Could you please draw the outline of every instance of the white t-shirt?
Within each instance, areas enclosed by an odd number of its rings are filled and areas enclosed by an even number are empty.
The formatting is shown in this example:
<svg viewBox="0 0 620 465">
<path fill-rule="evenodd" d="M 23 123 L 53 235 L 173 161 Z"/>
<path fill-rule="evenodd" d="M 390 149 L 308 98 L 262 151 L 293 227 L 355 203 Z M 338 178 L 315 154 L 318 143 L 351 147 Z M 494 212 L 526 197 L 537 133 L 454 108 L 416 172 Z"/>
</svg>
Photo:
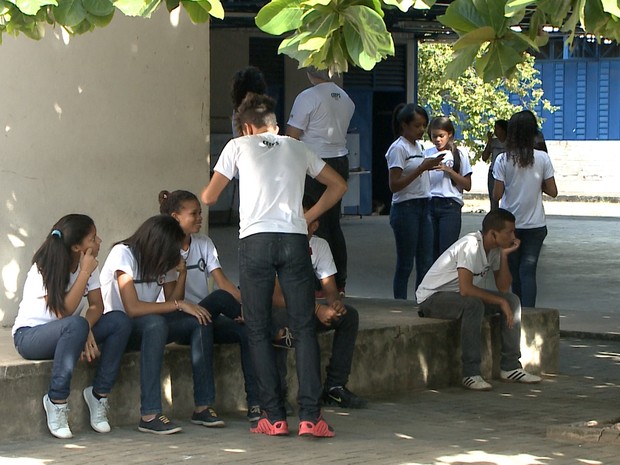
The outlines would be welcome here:
<svg viewBox="0 0 620 465">
<path fill-rule="evenodd" d="M 209 274 L 214 270 L 221 268 L 217 251 L 214 244 L 210 238 L 203 234 L 192 234 L 189 249 L 186 251 L 181 250 L 181 255 L 186 261 L 187 270 L 185 292 L 185 299 L 193 303 L 198 303 L 209 294 L 208 285 Z"/>
<path fill-rule="evenodd" d="M 47 292 L 44 285 L 42 276 L 38 269 L 36 264 L 33 264 L 28 272 L 23 291 L 22 298 L 19 307 L 18 314 L 12 329 L 13 336 L 18 329 L 24 327 L 32 327 L 44 324 L 58 319 L 48 308 L 46 300 Z M 87 296 L 88 292 L 100 288 L 100 275 L 98 267 L 93 272 L 89 278 L 83 297 Z M 80 272 L 80 264 L 74 273 L 70 273 L 69 282 L 66 290 L 69 291 L 75 282 Z M 73 314 L 78 314 L 85 308 L 85 302 L 83 298 Z"/>
<path fill-rule="evenodd" d="M 422 280 L 416 292 L 417 303 L 421 303 L 437 292 L 460 292 L 457 268 L 465 268 L 473 273 L 473 284 L 478 286 L 490 270 L 497 271 L 500 267 L 501 252 L 499 248 L 492 249 L 487 256 L 484 249 L 482 233 L 478 231 L 467 234 L 459 239 L 438 258 Z"/>
<path fill-rule="evenodd" d="M 348 153 L 346 146 L 346 136 L 350 121 L 354 112 L 355 106 L 353 102 L 343 89 L 332 82 L 326 82 L 317 84 L 301 92 L 295 99 L 288 122 L 287 124 L 303 131 L 301 138 L 312 150 L 323 158 L 334 158 L 343 156 Z"/>
<path fill-rule="evenodd" d="M 542 227 L 546 225 L 546 219 L 542 199 L 542 185 L 544 181 L 554 176 L 554 170 L 549 155 L 545 152 L 538 150 L 534 150 L 534 163 L 527 167 L 520 167 L 508 159 L 505 153 L 500 154 L 495 163 L 493 173 L 495 179 L 504 183 L 505 190 L 500 203 L 501 207 L 511 212 L 516 218 L 516 228 L 527 229 Z"/>
<path fill-rule="evenodd" d="M 214 169 L 230 180 L 239 175 L 239 205 L 240 226 L 239 237 L 243 238 L 253 234 L 266 232 L 307 234 L 307 226 L 302 207 L 302 200 L 306 173 L 313 178 L 319 175 L 326 164 L 303 143 L 290 137 L 264 133 L 262 134 L 240 137 L 230 140 L 224 148 Z"/>
<path fill-rule="evenodd" d="M 328 242 L 324 239 L 316 236 L 312 236 L 309 241 L 311 252 L 311 260 L 315 275 L 320 280 L 335 275 L 337 270 Z"/>
<path fill-rule="evenodd" d="M 168 271 L 165 275 L 161 275 L 156 282 L 152 281 L 148 282 L 142 281 L 139 277 L 138 265 L 133 254 L 128 246 L 123 244 L 118 244 L 113 247 L 108 256 L 101 271 L 101 286 L 104 305 L 104 313 L 116 310 L 125 311 L 120 294 L 117 278 L 117 271 L 121 271 L 132 277 L 139 301 L 148 302 L 156 302 L 160 292 L 164 283 L 176 281 L 176 270 L 174 269 Z"/>
<path fill-rule="evenodd" d="M 429 170 L 431 197 L 451 198 L 463 206 L 462 188 L 453 184 L 449 175 L 440 170 Z M 466 176 L 472 173 L 471 165 L 468 157 L 458 150 L 460 158 L 460 167 L 459 174 Z M 432 147 L 424 151 L 425 158 L 436 157 L 438 152 L 437 147 Z M 448 151 L 442 162 L 450 166 L 454 165 L 454 158 L 451 152 Z"/>
<path fill-rule="evenodd" d="M 401 135 L 397 140 L 392 143 L 385 156 L 387 161 L 388 169 L 399 168 L 403 170 L 403 176 L 412 173 L 421 165 L 424 160 L 423 150 L 418 141 L 414 144 Z M 424 171 L 403 189 L 392 194 L 392 204 L 403 202 L 411 199 L 430 198 L 430 183 L 428 171 Z"/>
</svg>

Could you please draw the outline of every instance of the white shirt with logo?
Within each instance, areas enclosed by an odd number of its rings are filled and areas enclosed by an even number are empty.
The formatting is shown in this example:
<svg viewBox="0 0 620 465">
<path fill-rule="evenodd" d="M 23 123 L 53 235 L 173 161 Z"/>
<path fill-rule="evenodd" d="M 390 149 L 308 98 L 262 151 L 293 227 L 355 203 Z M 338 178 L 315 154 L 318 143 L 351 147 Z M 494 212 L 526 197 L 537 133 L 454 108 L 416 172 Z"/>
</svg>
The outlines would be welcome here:
<svg viewBox="0 0 620 465">
<path fill-rule="evenodd" d="M 414 144 L 401 135 L 397 140 L 392 143 L 385 156 L 387 161 L 388 169 L 399 168 L 403 171 L 403 176 L 407 175 L 413 172 L 423 163 L 424 159 L 423 149 L 418 142 Z M 392 194 L 392 204 L 396 204 L 407 200 L 425 198 L 430 198 L 430 181 L 428 171 L 424 171 L 403 189 Z"/>
<path fill-rule="evenodd" d="M 500 269 L 501 252 L 500 248 L 494 248 L 487 255 L 484 249 L 482 233 L 478 231 L 467 234 L 455 242 L 438 258 L 422 280 L 416 292 L 417 303 L 421 303 L 437 292 L 460 292 L 458 273 L 458 268 L 465 268 L 473 273 L 473 285 L 479 286 L 489 271 L 496 271 Z"/>
<path fill-rule="evenodd" d="M 239 208 L 240 224 L 239 237 L 243 238 L 253 234 L 269 232 L 307 234 L 307 226 L 302 207 L 302 201 L 306 174 L 314 178 L 319 175 L 326 164 L 302 142 L 292 138 L 268 133 L 240 137 L 230 140 L 224 148 L 214 169 L 231 181 L 237 174 L 239 178 Z"/>
<path fill-rule="evenodd" d="M 210 274 L 213 270 L 221 268 L 217 251 L 213 242 L 209 237 L 203 234 L 192 234 L 189 249 L 186 251 L 181 250 L 181 255 L 186 261 L 187 272 L 185 290 L 185 299 L 193 303 L 198 303 L 209 294 L 208 285 L 208 281 Z"/>
<path fill-rule="evenodd" d="M 168 282 L 176 281 L 176 269 L 169 270 L 166 274 L 160 275 L 156 281 L 145 281 L 140 278 L 137 262 L 130 248 L 124 244 L 117 244 L 111 250 L 107 258 L 101 271 L 101 286 L 104 305 L 104 313 L 116 310 L 125 311 L 120 294 L 117 277 L 117 272 L 120 271 L 125 273 L 132 277 L 136 292 L 139 300 L 145 302 L 156 302 L 164 284 Z"/>
<path fill-rule="evenodd" d="M 336 274 L 337 270 L 328 242 L 324 239 L 316 236 L 312 236 L 309 241 L 311 253 L 311 260 L 315 275 L 320 280 L 327 278 Z"/>
<path fill-rule="evenodd" d="M 448 174 L 440 170 L 429 170 L 431 197 L 450 198 L 462 205 L 464 204 L 462 192 L 462 188 L 454 184 Z M 472 173 L 471 165 L 468 157 L 458 150 L 460 158 L 460 167 L 459 174 L 466 176 Z M 453 167 L 454 163 L 454 156 L 449 150 L 441 161 L 448 166 Z M 436 147 L 432 147 L 424 151 L 425 158 L 432 158 L 438 156 L 438 151 Z"/>
<path fill-rule="evenodd" d="M 18 329 L 24 327 L 33 327 L 44 324 L 58 319 L 55 314 L 51 312 L 46 302 L 47 292 L 44 285 L 42 276 L 38 269 L 36 264 L 33 264 L 30 269 L 27 275 L 17 316 L 12 329 L 13 336 Z M 97 267 L 89 278 L 82 300 L 77 307 L 74 314 L 79 314 L 85 307 L 85 298 L 90 291 L 100 288 L 100 274 Z M 77 279 L 80 272 L 79 263 L 76 272 L 70 273 L 69 280 L 66 290 L 69 291 Z"/>
</svg>

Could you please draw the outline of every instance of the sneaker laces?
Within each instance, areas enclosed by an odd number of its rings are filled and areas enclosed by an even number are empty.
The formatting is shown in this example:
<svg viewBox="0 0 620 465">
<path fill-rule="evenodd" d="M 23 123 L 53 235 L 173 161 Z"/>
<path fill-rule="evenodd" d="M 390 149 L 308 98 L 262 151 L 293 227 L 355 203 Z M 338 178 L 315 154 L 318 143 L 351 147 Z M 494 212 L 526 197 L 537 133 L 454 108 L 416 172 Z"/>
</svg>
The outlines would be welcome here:
<svg viewBox="0 0 620 465">
<path fill-rule="evenodd" d="M 55 420 L 56 425 L 54 425 L 56 429 L 68 428 L 68 414 L 70 410 L 66 404 L 57 404 L 50 402 L 52 405 L 54 410 L 55 416 L 54 420 Z"/>
<path fill-rule="evenodd" d="M 107 414 L 109 410 L 109 404 L 107 398 L 102 398 L 97 401 L 97 406 L 95 410 L 95 420 L 97 423 L 104 422 L 108 422 Z"/>
</svg>

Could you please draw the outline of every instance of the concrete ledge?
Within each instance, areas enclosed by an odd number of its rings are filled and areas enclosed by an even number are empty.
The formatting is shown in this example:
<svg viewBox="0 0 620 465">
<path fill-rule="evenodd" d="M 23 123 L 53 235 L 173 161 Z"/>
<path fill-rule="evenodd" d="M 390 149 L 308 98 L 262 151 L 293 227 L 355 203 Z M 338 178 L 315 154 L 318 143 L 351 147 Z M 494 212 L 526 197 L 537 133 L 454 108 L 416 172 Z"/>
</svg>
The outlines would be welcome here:
<svg viewBox="0 0 620 465">
<path fill-rule="evenodd" d="M 417 307 L 406 301 L 350 298 L 346 301 L 360 311 L 360 326 L 349 387 L 360 395 L 371 397 L 412 389 L 437 389 L 460 383 L 461 371 L 458 322 L 417 317 Z M 47 390 L 52 361 L 32 362 L 21 359 L 12 346 L 9 330 L 3 329 L 0 333 L 0 391 L 3 395 L 0 404 L 4 417 L 12 419 L 3 428 L 3 439 L 30 438 L 48 434 L 40 399 Z M 522 319 L 522 362 L 525 368 L 534 373 L 557 373 L 559 366 L 559 311 L 550 309 L 524 309 Z M 188 419 L 193 408 L 191 367 L 187 348 L 170 345 L 166 351 L 163 373 L 163 391 L 164 411 L 173 418 Z M 224 418 L 234 412 L 245 411 L 246 407 L 238 345 L 216 346 L 214 366 L 216 377 L 217 398 L 216 409 Z M 118 381 L 110 398 L 110 418 L 112 425 L 137 425 L 139 418 L 139 353 L 129 353 L 124 356 Z M 70 402 L 70 422 L 73 432 L 78 434 L 89 427 L 87 409 L 81 397 L 81 390 L 89 384 L 95 369 L 80 363 L 74 374 Z M 482 369 L 485 378 L 496 378 L 499 373 L 499 319 L 492 319 L 484 323 Z M 328 333 L 319 337 L 322 353 L 322 367 L 326 366 L 331 350 L 332 335 Z M 293 350 L 289 352 L 289 385 L 292 402 L 297 390 Z"/>
<path fill-rule="evenodd" d="M 589 421 L 574 423 L 567 425 L 563 425 L 551 426 L 547 428 L 547 437 L 557 439 L 572 441 L 580 443 L 598 443 L 612 445 L 620 445 L 620 418 L 615 419 L 602 422 L 596 421 Z"/>
</svg>

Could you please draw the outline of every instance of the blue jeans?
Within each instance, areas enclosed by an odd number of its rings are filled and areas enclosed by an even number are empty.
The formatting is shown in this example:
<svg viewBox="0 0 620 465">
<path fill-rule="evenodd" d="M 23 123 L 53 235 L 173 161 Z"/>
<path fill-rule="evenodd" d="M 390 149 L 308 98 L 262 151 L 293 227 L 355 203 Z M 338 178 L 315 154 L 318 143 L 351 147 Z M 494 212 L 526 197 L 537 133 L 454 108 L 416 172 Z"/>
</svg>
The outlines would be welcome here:
<svg viewBox="0 0 620 465">
<path fill-rule="evenodd" d="M 393 204 L 390 211 L 390 224 L 393 230 L 396 244 L 396 268 L 393 281 L 393 293 L 395 299 L 407 299 L 408 280 L 413 269 L 415 259 L 416 269 L 416 289 L 433 263 L 432 248 L 432 226 L 429 211 L 430 199 L 412 199 L 407 201 Z"/>
<path fill-rule="evenodd" d="M 239 258 L 241 293 L 244 304 L 244 316 L 249 333 L 250 349 L 256 372 L 262 409 L 263 408 L 271 422 L 286 419 L 286 414 L 282 400 L 274 349 L 272 345 L 272 295 L 277 274 L 288 308 L 288 319 L 291 330 L 296 338 L 296 364 L 299 383 L 298 401 L 300 419 L 315 421 L 320 414 L 321 387 L 319 348 L 316 336 L 314 316 L 314 279 L 307 236 L 300 234 L 272 233 L 260 233 L 241 239 L 239 245 Z"/>
<path fill-rule="evenodd" d="M 521 300 L 522 307 L 535 307 L 537 291 L 536 277 L 537 265 L 542 245 L 547 234 L 547 226 L 530 229 L 516 229 L 515 234 L 517 238 L 521 241 L 520 247 L 508 256 L 508 262 L 510 271 L 512 275 L 512 290 Z"/>
<path fill-rule="evenodd" d="M 208 310 L 212 317 L 214 318 L 221 314 L 233 320 L 241 316 L 241 305 L 228 291 L 217 289 L 206 296 L 203 300 L 199 302 L 199 305 Z"/>
<path fill-rule="evenodd" d="M 63 400 L 68 398 L 70 393 L 70 384 L 73 372 L 87 339 L 89 329 L 88 322 L 80 316 L 71 316 L 37 326 L 19 328 L 15 334 L 14 341 L 18 353 L 27 360 L 44 360 L 53 359 L 52 371 L 48 394 L 50 400 Z M 121 358 L 124 352 L 130 332 L 131 324 L 129 319 L 124 312 L 115 311 L 103 315 L 92 329 L 93 334 L 101 351 L 101 356 L 99 360 L 93 385 L 95 392 L 102 394 L 109 394 L 117 378 Z"/>
<path fill-rule="evenodd" d="M 173 342 L 183 345 L 189 345 L 193 376 L 194 402 L 196 406 L 212 406 L 215 401 L 215 387 L 213 373 L 213 324 L 201 325 L 195 317 L 178 311 L 164 314 L 150 314 L 132 319 L 133 327 L 129 343 L 130 349 L 140 350 L 141 416 L 160 413 L 162 409 L 161 398 L 161 370 L 163 362 L 165 344 Z"/>
<path fill-rule="evenodd" d="M 318 236 L 326 240 L 329 244 L 337 271 L 335 278 L 338 289 L 344 289 L 346 285 L 347 275 L 347 251 L 345 238 L 340 224 L 341 210 L 341 199 L 336 204 L 324 213 L 319 219 L 319 226 L 315 233 Z M 323 160 L 331 167 L 346 181 L 349 177 L 349 160 L 347 156 L 332 158 L 324 158 Z M 326 189 L 326 186 L 306 175 L 305 189 L 305 193 L 316 202 Z"/>
<path fill-rule="evenodd" d="M 461 227 L 461 213 L 462 205 L 450 198 L 432 197 L 430 212 L 433 230 L 433 262 L 459 238 Z"/>
<path fill-rule="evenodd" d="M 495 183 L 495 179 L 493 175 L 492 167 L 490 167 L 488 173 L 488 188 L 490 203 L 490 210 L 494 210 L 499 208 L 499 201 L 493 199 L 493 192 Z"/>
<path fill-rule="evenodd" d="M 505 298 L 508 302 L 513 312 L 514 322 L 512 329 L 507 327 L 505 318 L 497 305 L 486 304 L 478 297 L 463 297 L 457 292 L 437 292 L 420 304 L 420 310 L 424 317 L 447 319 L 461 319 L 461 330 L 462 371 L 463 377 L 480 375 L 481 351 L 481 327 L 485 315 L 499 314 L 501 318 L 501 350 L 500 369 L 506 371 L 510 371 L 521 367 L 520 361 L 521 307 L 518 297 L 511 293 L 503 293 L 492 291 L 487 291 Z"/>
</svg>

